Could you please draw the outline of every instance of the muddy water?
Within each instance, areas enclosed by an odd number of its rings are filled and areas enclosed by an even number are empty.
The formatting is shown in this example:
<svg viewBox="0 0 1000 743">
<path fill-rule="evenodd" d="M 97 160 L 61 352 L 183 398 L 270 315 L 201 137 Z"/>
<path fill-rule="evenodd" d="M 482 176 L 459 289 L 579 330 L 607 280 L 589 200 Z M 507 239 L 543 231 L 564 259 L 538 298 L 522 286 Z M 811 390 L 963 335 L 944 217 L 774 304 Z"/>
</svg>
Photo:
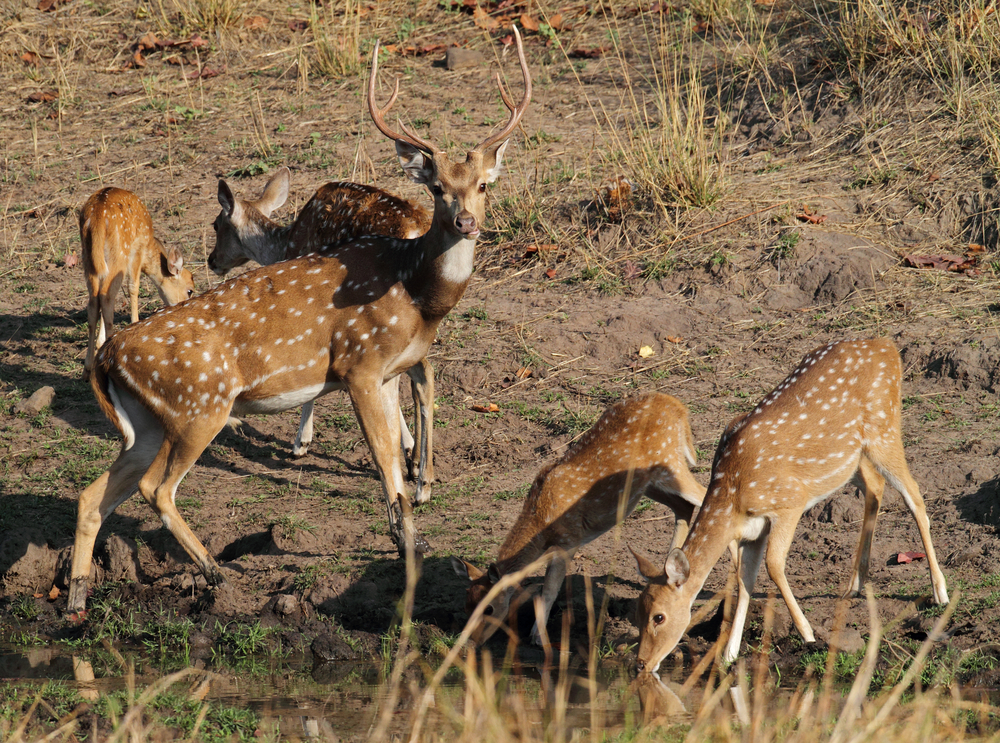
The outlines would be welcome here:
<svg viewBox="0 0 1000 743">
<path fill-rule="evenodd" d="M 177 683 L 173 690 L 225 706 L 252 709 L 263 719 L 262 726 L 292 738 L 336 735 L 349 738 L 369 734 L 386 701 L 385 668 L 379 664 L 353 662 L 314 664 L 310 656 L 279 659 L 257 658 L 242 661 L 237 668 L 208 665 Z M 558 671 L 546 672 L 539 666 L 521 666 L 506 685 L 506 693 L 518 695 L 529 716 L 540 721 L 555 694 L 562 698 L 568 727 L 589 726 L 596 708 L 604 725 L 619 725 L 628 717 L 685 719 L 688 714 L 675 692 L 677 684 L 667 685 L 649 677 L 633 681 L 624 665 L 604 664 L 596 677 L 597 705 L 590 705 L 592 686 L 586 676 L 569 672 L 560 678 Z M 138 653 L 114 657 L 101 653 L 75 654 L 63 647 L 25 648 L 0 646 L 0 682 L 13 681 L 41 687 L 48 681 L 62 682 L 90 701 L 134 686 L 140 692 L 174 669 L 161 669 Z M 418 700 L 410 695 L 423 692 L 422 674 L 414 672 L 402 685 L 393 727 L 404 728 Z M 460 710 L 465 692 L 459 680 L 443 686 L 438 698 Z M 124 667 L 131 671 L 109 670 Z"/>
</svg>

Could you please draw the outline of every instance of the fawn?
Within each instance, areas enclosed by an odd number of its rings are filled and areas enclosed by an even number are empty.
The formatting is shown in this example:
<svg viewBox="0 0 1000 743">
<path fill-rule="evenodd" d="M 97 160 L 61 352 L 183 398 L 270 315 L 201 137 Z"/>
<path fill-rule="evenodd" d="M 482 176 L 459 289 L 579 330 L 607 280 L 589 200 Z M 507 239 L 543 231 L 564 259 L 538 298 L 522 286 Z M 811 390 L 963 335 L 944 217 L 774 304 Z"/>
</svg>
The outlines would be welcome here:
<svg viewBox="0 0 1000 743">
<path fill-rule="evenodd" d="M 864 520 L 847 596 L 857 595 L 867 579 L 872 538 L 886 480 L 899 491 L 916 521 L 928 560 L 935 604 L 948 603 L 946 583 L 935 556 L 924 502 L 906 464 L 901 435 L 901 365 L 898 352 L 890 340 L 857 340 L 830 344 L 809 353 L 788 377 L 748 414 L 732 421 L 720 439 L 706 496 L 682 547 L 670 550 L 662 570 L 635 552 L 639 570 L 648 583 L 640 597 L 637 611 L 640 634 L 637 668 L 655 673 L 663 659 L 674 649 L 690 621 L 692 604 L 729 541 L 739 541 L 738 596 L 731 634 L 723 656 L 726 663 L 736 660 L 753 585 L 765 550 L 768 574 L 777 586 L 800 635 L 807 642 L 815 641 L 811 627 L 796 601 L 784 573 L 786 557 L 801 514 L 852 480 L 866 492 Z"/>
<path fill-rule="evenodd" d="M 592 428 L 560 459 L 544 467 L 535 479 L 520 514 L 501 547 L 497 561 L 485 571 L 455 556 L 451 562 L 457 574 L 470 580 L 465 607 L 470 614 L 503 575 L 521 569 L 551 549 L 558 552 L 545 572 L 542 594 L 542 606 L 532 631 L 532 641 L 541 645 L 541 632 L 564 580 L 568 564 L 579 549 L 620 523 L 633 511 L 643 495 L 674 510 L 676 522 L 672 545 L 683 543 L 694 508 L 702 502 L 705 490 L 692 476 L 687 466 L 695 464 L 695 450 L 686 407 L 676 398 L 659 392 L 627 399 L 610 406 Z M 515 587 L 502 591 L 485 611 L 483 622 L 471 636 L 478 645 L 486 641 L 507 618 Z"/>
<path fill-rule="evenodd" d="M 82 260 L 88 291 L 88 346 L 84 370 L 88 375 L 93 367 L 94 355 L 114 329 L 114 301 L 124 279 L 128 278 L 131 307 L 131 323 L 138 322 L 139 273 L 146 274 L 153 281 L 165 305 L 174 305 L 192 296 L 195 290 L 192 273 L 183 267 L 183 257 L 176 248 L 166 249 L 153 234 L 151 217 L 139 198 L 128 190 L 108 186 L 96 192 L 86 201 L 81 211 L 79 221 L 82 250 Z"/>
</svg>

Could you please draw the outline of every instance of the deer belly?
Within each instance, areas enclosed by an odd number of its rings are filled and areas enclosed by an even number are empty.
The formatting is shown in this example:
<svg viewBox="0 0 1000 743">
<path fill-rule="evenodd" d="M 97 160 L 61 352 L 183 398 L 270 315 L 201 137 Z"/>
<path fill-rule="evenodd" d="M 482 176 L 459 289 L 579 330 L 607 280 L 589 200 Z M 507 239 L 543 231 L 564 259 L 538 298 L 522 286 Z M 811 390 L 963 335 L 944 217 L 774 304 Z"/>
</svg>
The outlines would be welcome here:
<svg viewBox="0 0 1000 743">
<path fill-rule="evenodd" d="M 400 374 L 405 372 L 426 356 L 430 343 L 426 341 L 423 337 L 418 336 L 413 338 L 404 350 L 392 360 L 390 364 L 386 369 L 384 380 L 387 381 Z"/>
<path fill-rule="evenodd" d="M 333 390 L 342 389 L 344 385 L 340 382 L 324 382 L 287 390 L 264 397 L 244 398 L 238 398 L 234 403 L 233 410 L 236 415 L 251 414 L 272 414 L 299 407 Z"/>
</svg>

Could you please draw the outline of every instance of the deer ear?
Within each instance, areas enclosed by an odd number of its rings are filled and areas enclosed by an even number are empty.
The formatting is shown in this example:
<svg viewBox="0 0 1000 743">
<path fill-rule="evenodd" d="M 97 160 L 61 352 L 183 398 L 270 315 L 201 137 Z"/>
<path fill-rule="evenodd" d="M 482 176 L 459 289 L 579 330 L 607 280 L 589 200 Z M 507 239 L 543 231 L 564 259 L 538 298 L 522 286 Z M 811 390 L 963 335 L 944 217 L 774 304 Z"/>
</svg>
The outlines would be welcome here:
<svg viewBox="0 0 1000 743">
<path fill-rule="evenodd" d="M 498 583 L 501 580 L 502 576 L 495 562 L 489 566 L 487 571 L 487 575 L 490 582 L 494 584 Z"/>
<path fill-rule="evenodd" d="M 290 170 L 286 167 L 282 167 L 277 172 L 268 182 L 261 196 L 256 202 L 256 206 L 265 217 L 269 217 L 272 212 L 284 204 L 288 197 L 290 181 Z"/>
<path fill-rule="evenodd" d="M 679 548 L 675 548 L 670 551 L 667 557 L 664 565 L 663 572 L 666 576 L 667 581 L 670 586 L 677 588 L 684 584 L 688 579 L 690 572 L 690 566 L 687 558 L 683 551 Z"/>
<path fill-rule="evenodd" d="M 487 182 L 491 183 L 496 181 L 500 174 L 502 169 L 502 158 L 506 148 L 510 140 L 508 139 L 501 143 L 496 149 L 494 153 L 494 164 L 487 169 Z"/>
<path fill-rule="evenodd" d="M 451 556 L 451 562 L 453 569 L 459 577 L 468 578 L 469 582 L 474 581 L 481 577 L 484 573 L 474 565 L 456 556 Z"/>
<path fill-rule="evenodd" d="M 220 179 L 218 185 L 218 199 L 227 217 L 232 217 L 234 211 L 236 207 L 236 201 L 229 186 L 225 181 Z"/>
<path fill-rule="evenodd" d="M 645 579 L 647 583 L 661 577 L 662 573 L 661 569 L 645 556 L 641 553 L 637 552 L 629 545 L 628 548 L 636 562 L 637 568 L 641 576 Z"/>
<path fill-rule="evenodd" d="M 156 239 L 161 255 L 161 259 L 164 263 L 163 272 L 166 275 L 176 276 L 180 275 L 183 269 L 183 257 L 179 250 L 175 247 L 171 247 L 169 250 L 165 249 L 161 242 Z"/>
<path fill-rule="evenodd" d="M 421 150 L 402 140 L 395 140 L 395 144 L 398 160 L 406 175 L 416 183 L 425 184 L 430 184 L 434 176 L 434 169 L 433 160 Z"/>
</svg>

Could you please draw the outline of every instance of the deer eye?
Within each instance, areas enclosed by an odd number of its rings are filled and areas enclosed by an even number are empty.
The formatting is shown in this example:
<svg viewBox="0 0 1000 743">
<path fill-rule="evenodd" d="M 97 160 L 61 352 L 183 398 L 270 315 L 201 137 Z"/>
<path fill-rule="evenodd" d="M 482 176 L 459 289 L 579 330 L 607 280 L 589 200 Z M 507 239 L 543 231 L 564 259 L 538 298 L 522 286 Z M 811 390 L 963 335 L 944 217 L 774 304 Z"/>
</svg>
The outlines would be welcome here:
<svg viewBox="0 0 1000 743">
<path fill-rule="evenodd" d="M 487 186 L 485 182 L 479 184 L 479 192 L 481 193 L 485 193 L 487 188 Z"/>
<path fill-rule="evenodd" d="M 655 625 L 660 625 L 665 621 L 665 617 L 663 613 L 659 613 L 653 616 L 653 621 Z"/>
<path fill-rule="evenodd" d="M 484 611 L 484 615 L 488 616 L 492 616 L 494 612 L 494 608 L 492 605 L 487 607 Z"/>
</svg>

